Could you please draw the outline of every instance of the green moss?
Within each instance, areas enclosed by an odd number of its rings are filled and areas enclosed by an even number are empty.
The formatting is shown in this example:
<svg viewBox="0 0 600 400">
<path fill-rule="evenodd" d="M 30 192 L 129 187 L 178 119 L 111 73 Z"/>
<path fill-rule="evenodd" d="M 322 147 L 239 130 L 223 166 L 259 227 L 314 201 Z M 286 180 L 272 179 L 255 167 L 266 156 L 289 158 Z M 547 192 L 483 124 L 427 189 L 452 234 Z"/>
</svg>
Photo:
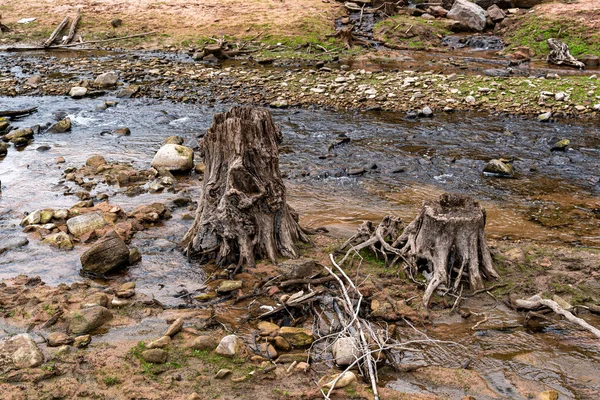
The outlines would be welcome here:
<svg viewBox="0 0 600 400">
<path fill-rule="evenodd" d="M 505 35 L 505 39 L 509 49 L 521 46 L 526 46 L 534 50 L 537 56 L 547 55 L 549 50 L 546 40 L 550 38 L 558 39 L 568 44 L 571 54 L 576 57 L 586 54 L 596 54 L 600 52 L 600 33 L 589 29 L 585 25 L 568 20 L 554 19 L 549 19 L 532 14 L 527 14 L 519 19 L 515 25 L 509 28 Z"/>
</svg>

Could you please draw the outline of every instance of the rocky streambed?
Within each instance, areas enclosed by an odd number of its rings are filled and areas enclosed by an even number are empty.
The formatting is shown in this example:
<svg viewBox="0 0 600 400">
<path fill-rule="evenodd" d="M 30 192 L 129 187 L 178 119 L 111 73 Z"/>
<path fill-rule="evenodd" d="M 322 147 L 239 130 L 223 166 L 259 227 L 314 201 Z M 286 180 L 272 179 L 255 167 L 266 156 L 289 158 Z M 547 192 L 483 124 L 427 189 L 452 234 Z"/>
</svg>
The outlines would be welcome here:
<svg viewBox="0 0 600 400">
<path fill-rule="evenodd" d="M 505 286 L 462 304 L 468 313 L 453 314 L 441 299 L 434 302 L 434 316 L 423 315 L 408 302 L 390 303 L 390 297 L 409 299 L 420 294 L 417 288 L 374 261 L 366 266 L 379 280 L 363 287 L 373 317 L 390 323 L 391 334 L 407 341 L 422 335 L 405 323 L 422 324 L 431 338 L 459 343 L 406 352 L 402 363 L 417 371 L 384 369 L 381 380 L 388 398 L 528 398 L 544 391 L 555 391 L 565 398 L 594 398 L 600 383 L 591 373 L 600 362 L 597 343 L 572 327 L 553 321 L 529 323 L 499 300 L 510 290 L 530 295 L 542 290 L 559 295 L 578 305 L 597 304 L 600 232 L 598 221 L 600 178 L 597 171 L 600 130 L 592 121 L 544 122 L 501 115 L 449 113 L 415 95 L 440 82 L 454 82 L 448 76 L 432 74 L 339 72 L 302 70 L 295 73 L 234 67 L 228 70 L 155 59 L 155 68 L 133 67 L 122 59 L 117 87 L 99 88 L 92 84 L 99 74 L 85 64 L 96 63 L 115 70 L 117 59 L 56 61 L 63 72 L 25 83 L 34 73 L 34 61 L 4 70 L 3 92 L 14 97 L 0 97 L 0 109 L 38 108 L 35 113 L 7 122 L 15 128 L 33 130 L 19 144 L 10 141 L 0 165 L 2 218 L 0 222 L 1 336 L 29 332 L 30 338 L 8 346 L 31 349 L 26 370 L 10 368 L 1 385 L 10 391 L 15 382 L 28 382 L 13 398 L 74 396 L 167 398 L 240 397 L 322 396 L 313 382 L 336 370 L 330 349 L 318 347 L 310 360 L 306 348 L 335 322 L 335 316 L 327 314 L 307 333 L 310 322 L 299 319 L 297 330 L 280 328 L 291 324 L 284 319 L 258 325 L 247 316 L 267 312 L 298 293 L 294 288 L 269 283 L 279 271 L 266 264 L 233 276 L 226 271 L 189 263 L 176 246 L 191 223 L 203 168 L 197 151 L 192 172 L 170 174 L 151 164 L 158 150 L 170 140 L 194 150 L 215 113 L 229 108 L 227 102 L 280 102 L 272 106 L 285 106 L 286 85 L 306 85 L 307 103 L 290 101 L 286 104 L 331 106 L 330 85 L 363 92 L 348 112 L 334 112 L 323 109 L 272 109 L 285 138 L 280 147 L 280 164 L 289 190 L 289 203 L 300 213 L 302 225 L 321 231 L 305 253 L 325 264 L 327 255 L 365 219 L 376 221 L 391 212 L 409 222 L 424 201 L 446 191 L 468 193 L 481 200 L 488 212 L 488 233 Z M 141 261 L 107 275 L 81 276 L 81 257 L 109 228 L 116 229 L 141 256 Z M 384 104 L 398 104 L 396 112 L 356 112 L 379 101 L 380 91 L 392 90 L 393 85 L 407 85 L 397 101 L 386 93 Z M 76 216 L 95 214 L 102 216 L 104 225 L 76 236 L 68 221 Z M 513 167 L 511 179 L 483 174 L 486 164 L 494 158 Z M 68 118 L 71 129 L 61 133 L 47 133 L 47 128 Z M 343 396 L 368 396 L 363 386 L 354 385 Z M 70 247 L 48 242 L 51 235 L 68 236 Z M 74 87 L 87 88 L 83 99 L 64 95 Z M 545 93 L 546 101 L 566 116 L 564 105 Z M 546 84 L 548 79 L 532 80 L 526 85 Z M 598 319 L 587 313 L 586 318 L 597 325 Z M 272 387 L 265 395 L 264 380 Z"/>
</svg>

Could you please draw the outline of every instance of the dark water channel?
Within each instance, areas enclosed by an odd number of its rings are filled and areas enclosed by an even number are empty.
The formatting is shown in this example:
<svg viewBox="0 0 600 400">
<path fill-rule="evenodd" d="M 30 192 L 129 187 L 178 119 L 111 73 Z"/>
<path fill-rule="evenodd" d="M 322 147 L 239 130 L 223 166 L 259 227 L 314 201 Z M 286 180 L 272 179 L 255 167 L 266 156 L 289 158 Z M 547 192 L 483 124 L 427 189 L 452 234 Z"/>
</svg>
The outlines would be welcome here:
<svg viewBox="0 0 600 400">
<path fill-rule="evenodd" d="M 350 235 L 363 219 L 377 220 L 391 212 L 408 221 L 415 216 L 422 202 L 447 191 L 471 194 L 487 208 L 489 237 L 600 248 L 600 127 L 591 123 L 541 123 L 513 118 L 468 114 L 436 115 L 433 119 L 407 120 L 400 114 L 371 113 L 358 114 L 321 111 L 273 110 L 274 117 L 285 135 L 281 149 L 281 169 L 288 183 L 290 204 L 301 214 L 301 223 L 312 228 L 327 226 L 333 234 Z M 71 134 L 39 134 L 23 151 L 10 147 L 8 155 L 0 160 L 0 240 L 26 236 L 18 225 L 24 213 L 43 208 L 69 208 L 80 199 L 64 193 L 72 183 L 60 183 L 63 169 L 70 166 L 80 167 L 91 154 L 102 154 L 107 160 L 130 162 L 140 169 L 149 168 L 152 157 L 168 135 L 182 135 L 189 146 L 196 146 L 196 137 L 209 127 L 213 113 L 225 110 L 227 106 L 206 107 L 143 99 L 119 100 L 118 106 L 98 111 L 97 106 L 110 98 L 76 100 L 60 97 L 0 98 L 0 109 L 20 109 L 37 105 L 40 111 L 12 123 L 19 128 L 54 122 L 56 112 L 66 112 L 74 123 Z M 472 368 L 482 373 L 490 389 L 490 398 L 522 398 L 519 382 L 540 382 L 559 391 L 566 398 L 591 398 L 600 391 L 600 346 L 582 336 L 550 329 L 535 334 L 521 329 L 472 331 L 464 322 L 451 320 L 440 323 L 430 331 L 431 336 L 458 341 L 469 350 L 459 347 L 438 351 L 434 349 L 412 358 L 447 367 L 458 367 L 468 359 L 474 359 Z M 135 280 L 139 291 L 149 293 L 170 306 L 179 303 L 174 294 L 183 289 L 192 292 L 203 287 L 203 275 L 175 249 L 190 222 L 181 218 L 188 210 L 175 211 L 172 218 L 159 227 L 136 233 L 132 245 L 139 247 L 144 259 L 116 279 Z M 0 254 L 0 279 L 20 274 L 39 275 L 49 284 L 78 281 L 80 247 L 65 253 L 31 240 L 27 246 Z M 111 202 L 129 211 L 141 204 L 169 201 L 179 195 L 172 193 L 150 194 L 128 197 L 115 188 L 99 185 L 93 192 L 108 192 Z M 498 157 L 511 158 L 518 173 L 516 179 L 485 178 L 481 172 L 486 161 Z M 441 390 L 405 379 L 388 381 L 388 386 L 403 391 L 426 393 Z M 521 318 L 511 311 L 498 307 L 489 312 L 490 320 L 509 322 Z M 199 194 L 196 177 L 181 179 L 176 188 L 193 197 Z M 570 138 L 571 150 L 551 153 L 549 144 L 555 138 Z M 125 126 L 131 128 L 131 136 L 120 137 L 100 133 Z M 441 394 L 454 399 L 464 395 L 449 389 Z M 58 156 L 66 158 L 66 164 L 55 164 Z"/>
</svg>

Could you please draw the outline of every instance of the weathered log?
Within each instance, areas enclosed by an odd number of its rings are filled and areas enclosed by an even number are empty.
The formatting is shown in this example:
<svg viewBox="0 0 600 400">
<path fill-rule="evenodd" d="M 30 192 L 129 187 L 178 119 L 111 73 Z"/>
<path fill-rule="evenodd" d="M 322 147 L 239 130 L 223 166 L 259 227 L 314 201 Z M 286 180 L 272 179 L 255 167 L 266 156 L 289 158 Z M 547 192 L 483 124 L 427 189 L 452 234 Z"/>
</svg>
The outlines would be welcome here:
<svg viewBox="0 0 600 400">
<path fill-rule="evenodd" d="M 74 20 L 72 21 L 68 34 L 62 41 L 62 45 L 65 45 L 70 43 L 74 37 L 76 32 L 77 26 L 81 18 L 81 13 L 79 10 L 78 13 Z"/>
<path fill-rule="evenodd" d="M 22 116 L 31 114 L 37 111 L 37 107 L 31 107 L 31 108 L 20 110 L 6 110 L 0 111 L 0 117 L 8 117 L 10 118 Z"/>
<path fill-rule="evenodd" d="M 276 264 L 278 256 L 298 258 L 297 241 L 310 241 L 299 226 L 297 214 L 286 204 L 286 191 L 279 168 L 278 143 L 283 139 L 268 110 L 251 107 L 234 107 L 227 112 L 214 115 L 211 127 L 201 142 L 201 150 L 204 154 L 205 167 L 201 196 L 193 225 L 182 240 L 181 245 L 189 257 L 200 257 L 202 262 L 215 257 L 218 266 L 232 264 L 254 266 L 256 259 L 267 258 Z"/>
<path fill-rule="evenodd" d="M 49 38 L 43 44 L 44 47 L 49 47 L 56 40 L 58 36 L 66 26 L 68 23 L 70 19 L 67 15 L 53 32 Z"/>
<path fill-rule="evenodd" d="M 454 194 L 443 194 L 438 201 L 426 202 L 417 218 L 407 226 L 403 233 L 391 247 L 398 248 L 411 260 L 414 266 L 425 265 L 432 277 L 424 294 L 423 303 L 427 306 L 433 293 L 440 284 L 450 284 L 453 276 L 455 277 L 452 289 L 457 290 L 464 274 L 468 276 L 472 290 L 478 290 L 483 288 L 483 277 L 490 279 L 500 277 L 493 265 L 485 237 L 484 230 L 486 219 L 485 211 L 478 203 L 467 197 Z"/>
<path fill-rule="evenodd" d="M 569 51 L 567 44 L 560 41 L 556 39 L 551 38 L 546 41 L 551 51 L 548 56 L 547 61 L 549 64 L 562 65 L 573 67 L 581 69 L 585 69 L 585 64 L 579 61 L 572 56 Z"/>
</svg>

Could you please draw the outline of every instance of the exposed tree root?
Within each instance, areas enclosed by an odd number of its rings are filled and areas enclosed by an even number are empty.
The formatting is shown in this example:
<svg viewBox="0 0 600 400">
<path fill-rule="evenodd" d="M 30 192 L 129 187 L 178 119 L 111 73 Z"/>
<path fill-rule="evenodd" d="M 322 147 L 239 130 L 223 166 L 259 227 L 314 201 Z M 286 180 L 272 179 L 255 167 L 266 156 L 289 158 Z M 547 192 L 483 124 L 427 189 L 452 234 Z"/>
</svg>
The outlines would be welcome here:
<svg viewBox="0 0 600 400">
<path fill-rule="evenodd" d="M 581 69 L 585 69 L 585 64 L 579 61 L 570 54 L 568 47 L 568 45 L 556 39 L 551 38 L 546 41 L 551 51 L 548 56 L 547 61 L 549 64 L 562 65 L 573 67 Z"/>
</svg>

